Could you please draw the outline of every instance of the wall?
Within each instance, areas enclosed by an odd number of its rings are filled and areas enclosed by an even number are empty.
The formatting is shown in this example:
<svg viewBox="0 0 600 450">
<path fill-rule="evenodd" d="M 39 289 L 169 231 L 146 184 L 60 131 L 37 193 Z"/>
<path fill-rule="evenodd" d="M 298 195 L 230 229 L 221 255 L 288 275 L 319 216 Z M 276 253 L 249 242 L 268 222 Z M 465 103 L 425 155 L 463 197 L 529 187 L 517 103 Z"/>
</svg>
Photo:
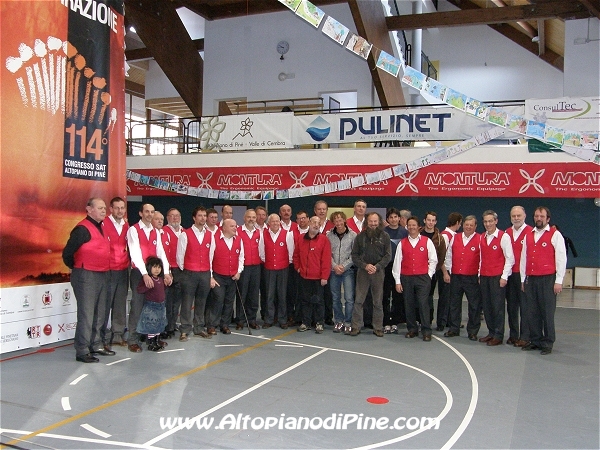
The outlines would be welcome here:
<svg viewBox="0 0 600 450">
<path fill-rule="evenodd" d="M 285 98 L 317 97 L 319 92 L 357 91 L 359 106 L 371 106 L 371 78 L 366 61 L 352 54 L 290 11 L 206 22 L 204 92 L 203 111 L 205 115 L 217 114 L 217 100 L 245 97 L 249 100 L 259 100 Z M 352 29 L 354 23 L 348 5 L 329 5 L 321 9 Z M 282 62 L 276 50 L 277 43 L 284 39 L 291 45 Z M 280 72 L 295 73 L 295 78 L 280 82 L 277 77 Z"/>
<path fill-rule="evenodd" d="M 423 51 L 431 60 L 440 60 L 440 81 L 453 89 L 483 101 L 502 100 L 512 100 L 532 98 L 551 98 L 563 96 L 563 73 L 487 26 L 450 27 L 423 31 Z M 438 3 L 440 12 L 458 9 L 442 0 Z"/>
<path fill-rule="evenodd" d="M 600 21 L 596 18 L 591 18 L 589 22 L 590 28 L 590 39 L 596 41 L 591 41 L 585 44 L 575 45 L 574 40 L 587 37 L 588 28 L 588 19 L 565 21 L 565 63 L 564 96 L 600 96 Z"/>
</svg>

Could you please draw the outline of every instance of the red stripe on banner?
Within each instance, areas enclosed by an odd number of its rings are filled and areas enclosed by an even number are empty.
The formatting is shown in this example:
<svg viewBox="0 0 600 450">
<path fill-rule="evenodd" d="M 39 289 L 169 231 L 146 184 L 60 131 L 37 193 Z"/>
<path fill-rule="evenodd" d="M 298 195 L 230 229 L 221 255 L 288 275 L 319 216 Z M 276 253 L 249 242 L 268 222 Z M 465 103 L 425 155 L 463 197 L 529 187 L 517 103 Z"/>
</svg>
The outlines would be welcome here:
<svg viewBox="0 0 600 450">
<path fill-rule="evenodd" d="M 595 164 L 586 162 L 565 164 L 561 163 L 445 164 L 437 164 L 390 179 L 352 189 L 331 193 L 326 196 L 412 196 L 435 197 L 525 197 L 582 198 L 594 198 L 600 195 L 600 172 Z M 186 168 L 138 169 L 133 172 L 155 177 L 168 182 L 215 190 L 248 191 L 282 190 L 330 183 L 389 168 L 389 165 L 356 166 L 341 165 L 336 166 L 252 167 Z M 130 195 L 167 196 L 177 194 L 128 180 Z"/>
</svg>

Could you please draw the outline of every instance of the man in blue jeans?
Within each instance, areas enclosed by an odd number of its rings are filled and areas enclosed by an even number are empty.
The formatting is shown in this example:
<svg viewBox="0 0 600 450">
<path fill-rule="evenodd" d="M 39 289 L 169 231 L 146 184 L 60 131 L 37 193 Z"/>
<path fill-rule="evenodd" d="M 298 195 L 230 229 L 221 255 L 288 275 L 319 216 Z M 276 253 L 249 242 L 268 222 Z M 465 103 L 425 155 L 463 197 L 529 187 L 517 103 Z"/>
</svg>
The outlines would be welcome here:
<svg viewBox="0 0 600 450">
<path fill-rule="evenodd" d="M 355 278 L 351 253 L 356 233 L 348 228 L 346 224 L 346 217 L 343 212 L 338 211 L 331 214 L 330 219 L 334 226 L 327 236 L 331 244 L 332 256 L 332 268 L 329 283 L 333 301 L 334 321 L 334 332 L 338 333 L 343 331 L 346 335 L 350 333 L 353 308 L 354 304 Z M 341 289 L 343 285 L 345 302 L 344 311 L 342 308 L 341 295 Z"/>
</svg>

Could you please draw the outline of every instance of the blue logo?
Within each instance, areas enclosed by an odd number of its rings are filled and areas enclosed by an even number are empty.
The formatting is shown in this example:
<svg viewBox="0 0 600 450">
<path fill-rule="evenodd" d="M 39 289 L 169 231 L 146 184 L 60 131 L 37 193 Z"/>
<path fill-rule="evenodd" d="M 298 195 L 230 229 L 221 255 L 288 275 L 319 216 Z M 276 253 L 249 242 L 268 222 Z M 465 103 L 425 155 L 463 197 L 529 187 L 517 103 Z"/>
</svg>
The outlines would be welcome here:
<svg viewBox="0 0 600 450">
<path fill-rule="evenodd" d="M 307 133 L 311 136 L 313 140 L 320 142 L 327 138 L 330 132 L 330 124 L 320 116 L 312 122 L 306 130 Z"/>
</svg>

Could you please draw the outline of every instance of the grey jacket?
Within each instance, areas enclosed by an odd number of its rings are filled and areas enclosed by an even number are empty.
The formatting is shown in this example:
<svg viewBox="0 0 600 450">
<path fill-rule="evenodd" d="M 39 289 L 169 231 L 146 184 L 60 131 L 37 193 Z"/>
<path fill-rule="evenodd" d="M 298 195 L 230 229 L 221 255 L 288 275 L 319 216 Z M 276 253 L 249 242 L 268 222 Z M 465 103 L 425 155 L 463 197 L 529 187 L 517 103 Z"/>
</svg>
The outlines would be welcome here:
<svg viewBox="0 0 600 450">
<path fill-rule="evenodd" d="M 347 232 L 343 234 L 341 239 L 337 234 L 335 228 L 330 231 L 327 235 L 331 245 L 332 255 L 332 267 L 338 265 L 343 265 L 345 271 L 353 266 L 352 256 L 351 254 L 354 241 L 357 236 L 355 232 L 346 227 Z"/>
</svg>

